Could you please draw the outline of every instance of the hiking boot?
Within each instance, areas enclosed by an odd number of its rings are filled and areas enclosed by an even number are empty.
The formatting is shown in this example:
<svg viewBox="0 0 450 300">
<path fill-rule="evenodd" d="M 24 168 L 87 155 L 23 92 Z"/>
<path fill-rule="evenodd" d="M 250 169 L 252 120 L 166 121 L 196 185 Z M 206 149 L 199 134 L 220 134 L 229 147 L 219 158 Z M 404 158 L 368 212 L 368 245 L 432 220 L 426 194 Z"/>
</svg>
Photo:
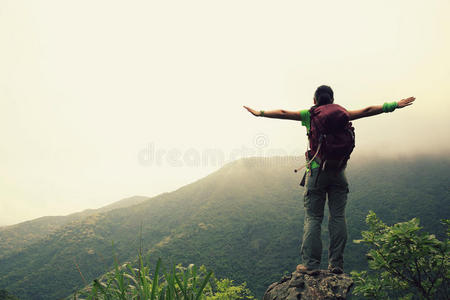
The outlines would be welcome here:
<svg viewBox="0 0 450 300">
<path fill-rule="evenodd" d="M 344 273 L 342 268 L 338 267 L 328 266 L 329 273 L 330 272 L 336 274 L 342 274 Z"/>
<path fill-rule="evenodd" d="M 296 268 L 296 270 L 297 272 L 307 274 L 313 276 L 321 274 L 319 269 L 312 269 L 308 268 L 305 266 L 301 264 L 299 264 Z"/>
</svg>

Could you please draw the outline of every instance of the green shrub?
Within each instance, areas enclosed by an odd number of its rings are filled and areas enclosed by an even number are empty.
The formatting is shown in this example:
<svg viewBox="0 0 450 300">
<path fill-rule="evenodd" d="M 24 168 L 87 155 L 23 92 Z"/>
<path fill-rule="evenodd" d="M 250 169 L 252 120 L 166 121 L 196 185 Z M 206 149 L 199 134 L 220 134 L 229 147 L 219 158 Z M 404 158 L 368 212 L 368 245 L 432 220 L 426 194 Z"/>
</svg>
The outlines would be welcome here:
<svg viewBox="0 0 450 300">
<path fill-rule="evenodd" d="M 409 221 L 395 224 L 391 226 L 385 225 L 371 210 L 365 219 L 370 229 L 362 232 L 362 239 L 353 241 L 357 243 L 363 243 L 369 245 L 370 249 L 367 255 L 370 271 L 351 272 L 355 285 L 353 294 L 374 299 L 449 299 L 448 289 L 450 276 L 450 246 L 448 237 L 450 232 L 449 219 L 442 222 L 447 225 L 447 238 L 443 241 L 438 240 L 435 236 L 422 231 L 419 225 L 419 220 L 415 218 Z"/>
</svg>

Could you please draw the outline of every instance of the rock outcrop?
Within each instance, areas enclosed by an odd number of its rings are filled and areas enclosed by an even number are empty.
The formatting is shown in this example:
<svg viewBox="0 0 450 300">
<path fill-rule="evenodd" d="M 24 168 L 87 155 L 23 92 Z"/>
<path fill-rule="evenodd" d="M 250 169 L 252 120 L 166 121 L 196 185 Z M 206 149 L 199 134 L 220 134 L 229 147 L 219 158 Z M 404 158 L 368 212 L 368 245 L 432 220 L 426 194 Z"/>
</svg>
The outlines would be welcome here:
<svg viewBox="0 0 450 300">
<path fill-rule="evenodd" d="M 353 283 L 352 279 L 347 274 L 335 274 L 322 269 L 318 275 L 309 275 L 304 273 L 300 273 L 296 271 L 289 275 L 282 277 L 281 280 L 270 285 L 264 295 L 263 300 L 295 300 L 299 299 L 316 300 L 321 300 L 342 299 L 346 299 L 351 287 L 352 287 Z"/>
</svg>

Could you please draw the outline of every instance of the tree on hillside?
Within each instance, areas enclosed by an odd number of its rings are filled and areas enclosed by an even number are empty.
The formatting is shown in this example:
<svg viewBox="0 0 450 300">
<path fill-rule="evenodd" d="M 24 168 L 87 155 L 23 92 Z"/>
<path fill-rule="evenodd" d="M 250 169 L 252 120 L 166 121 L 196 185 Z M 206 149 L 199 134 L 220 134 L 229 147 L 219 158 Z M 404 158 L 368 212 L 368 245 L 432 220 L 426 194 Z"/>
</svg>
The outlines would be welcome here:
<svg viewBox="0 0 450 300">
<path fill-rule="evenodd" d="M 353 242 L 367 244 L 370 248 L 367 255 L 370 271 L 351 272 L 355 285 L 354 294 L 374 299 L 449 299 L 450 265 L 450 243 L 449 239 L 450 233 L 450 220 L 442 220 L 447 227 L 447 238 L 443 241 L 438 240 L 435 236 L 422 231 L 418 219 L 414 218 L 410 221 L 399 223 L 389 226 L 383 223 L 371 210 L 365 219 L 370 229 L 362 232 L 362 239 Z"/>
<path fill-rule="evenodd" d="M 0 300 L 18 300 L 18 298 L 11 294 L 7 291 L 2 289 L 0 289 Z"/>
</svg>

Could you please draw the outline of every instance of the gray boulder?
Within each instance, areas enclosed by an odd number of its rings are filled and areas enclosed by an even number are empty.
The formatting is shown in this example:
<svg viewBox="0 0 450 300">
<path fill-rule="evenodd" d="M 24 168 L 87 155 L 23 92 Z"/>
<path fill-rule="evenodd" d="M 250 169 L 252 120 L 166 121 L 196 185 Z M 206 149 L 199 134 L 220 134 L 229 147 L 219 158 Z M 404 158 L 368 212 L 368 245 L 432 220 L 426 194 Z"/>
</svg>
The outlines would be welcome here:
<svg viewBox="0 0 450 300">
<path fill-rule="evenodd" d="M 282 277 L 281 280 L 270 285 L 264 295 L 263 300 L 295 300 L 299 299 L 316 300 L 320 300 L 324 299 L 328 300 L 335 299 L 346 299 L 351 287 L 352 287 L 353 283 L 352 279 L 347 274 L 335 274 L 325 270 L 321 270 L 319 274 L 313 276 L 304 273 L 300 273 L 296 271 L 289 275 Z"/>
</svg>

